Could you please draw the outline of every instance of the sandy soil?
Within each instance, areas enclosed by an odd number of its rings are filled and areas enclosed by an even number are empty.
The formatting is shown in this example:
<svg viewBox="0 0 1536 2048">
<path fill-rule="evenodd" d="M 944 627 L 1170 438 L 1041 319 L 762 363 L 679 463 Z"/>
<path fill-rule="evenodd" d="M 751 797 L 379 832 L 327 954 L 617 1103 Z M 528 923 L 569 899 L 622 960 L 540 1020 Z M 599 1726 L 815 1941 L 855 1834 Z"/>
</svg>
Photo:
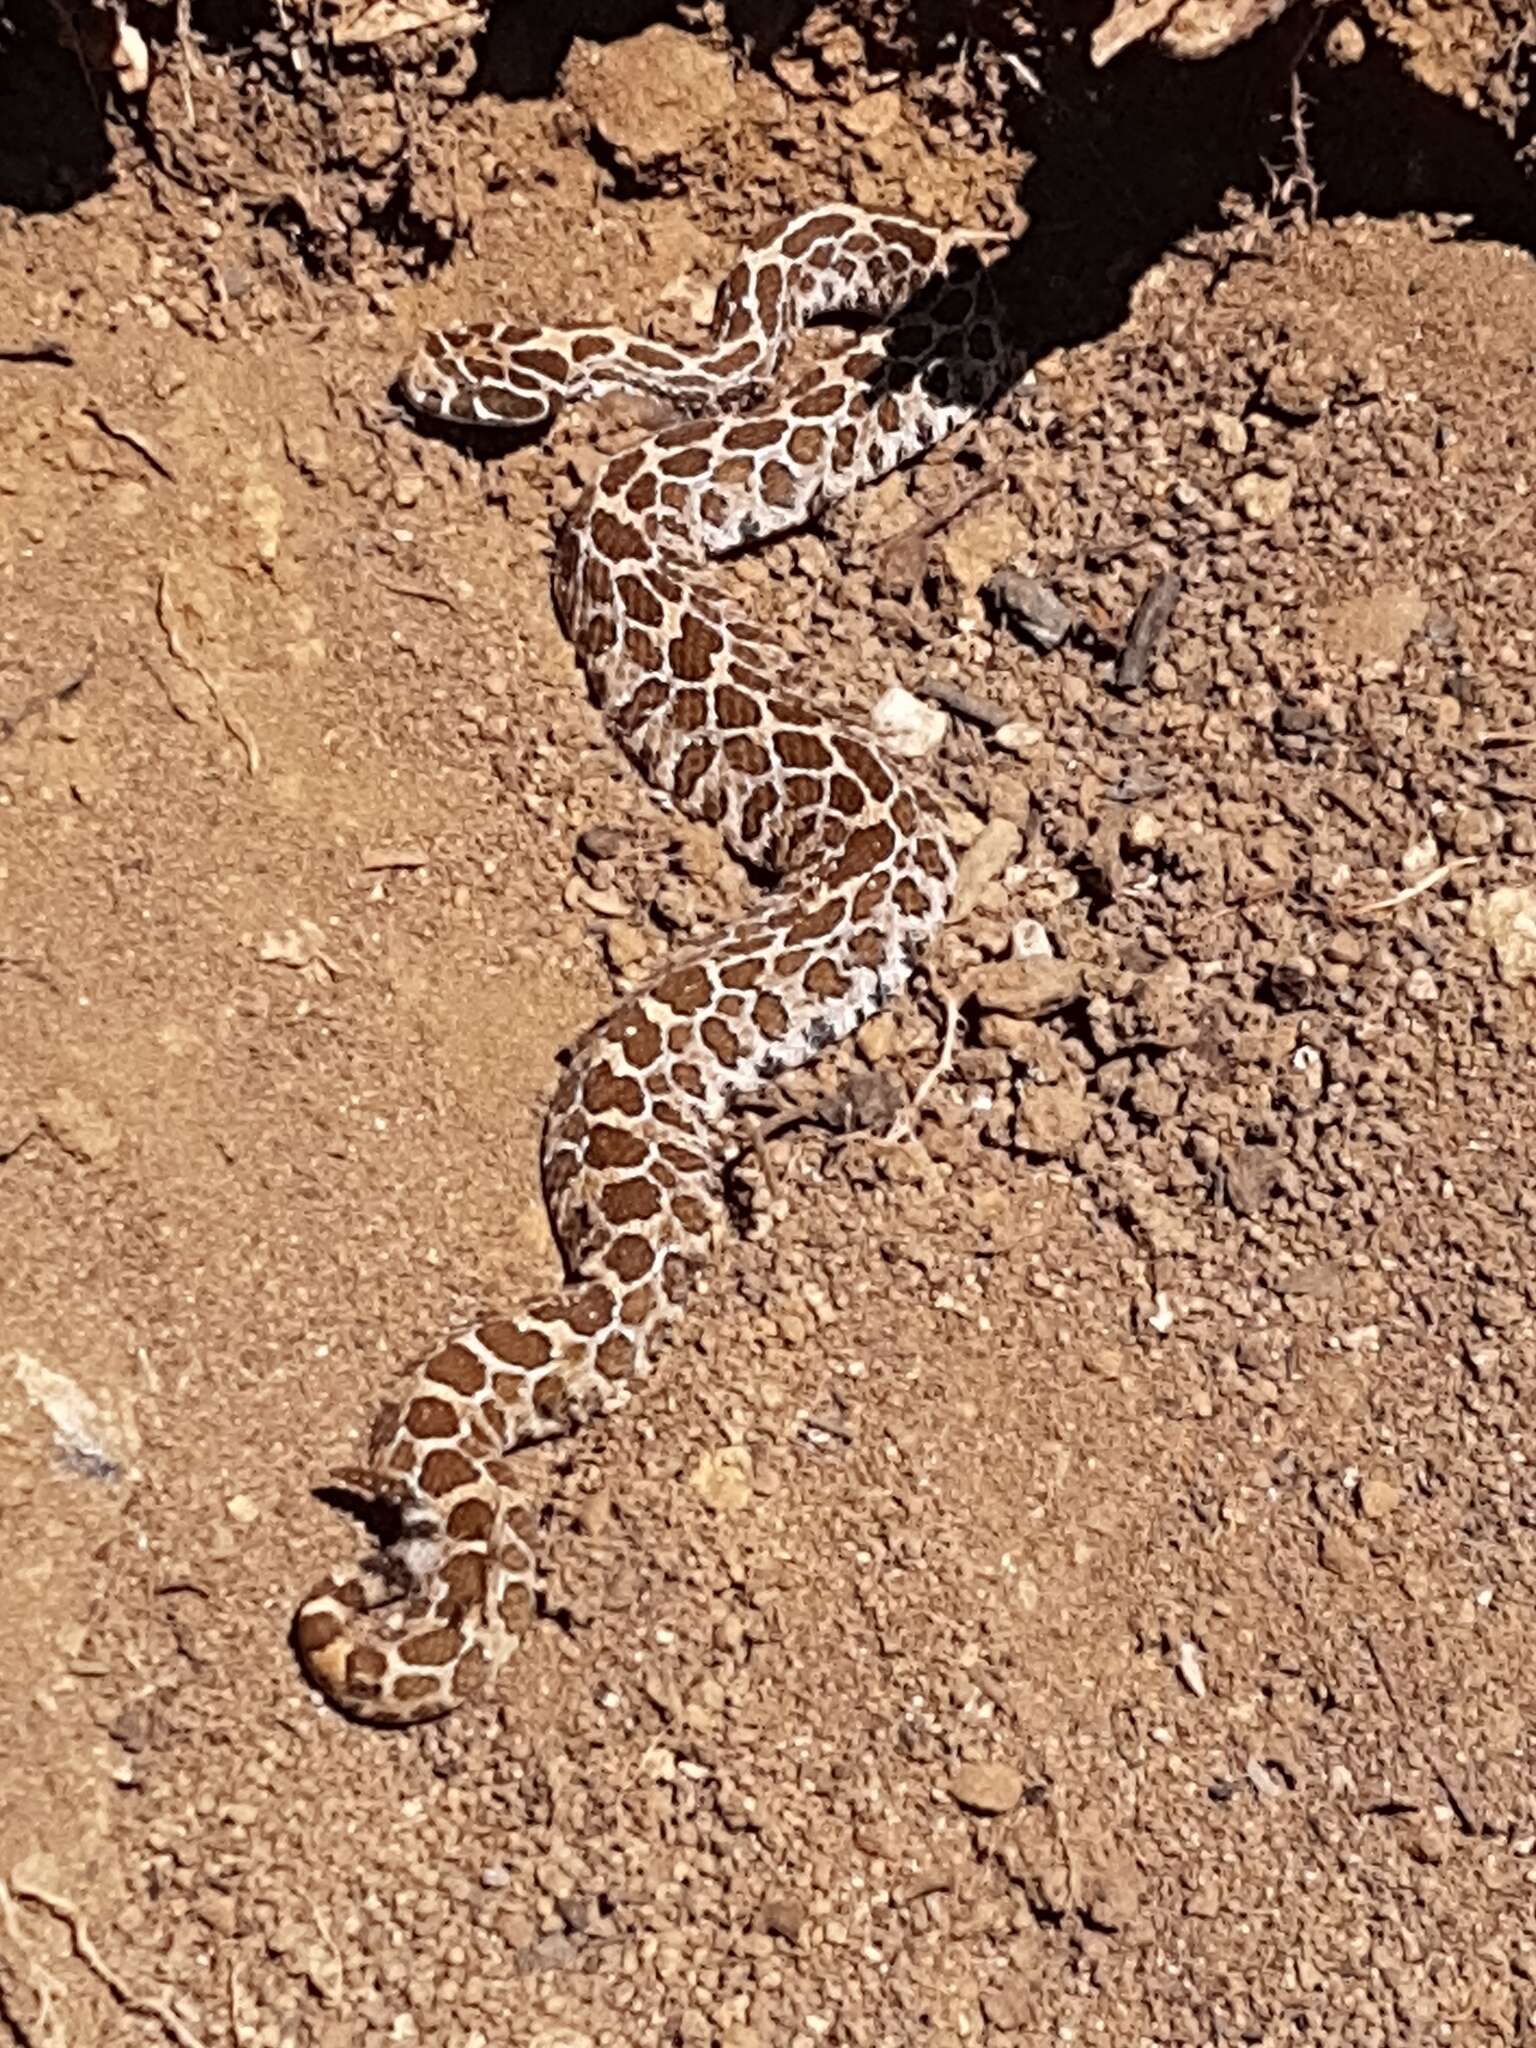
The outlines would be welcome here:
<svg viewBox="0 0 1536 2048">
<path fill-rule="evenodd" d="M 967 81 L 899 85 L 845 48 L 743 75 L 715 45 L 666 29 L 574 55 L 554 96 L 456 104 L 433 146 L 463 169 L 467 230 L 429 275 L 383 251 L 350 280 L 314 277 L 240 204 L 154 205 L 144 179 L 6 222 L 0 348 L 57 340 L 63 359 L 0 361 L 0 1540 L 0 2020 L 28 2048 L 177 2040 L 221 2048 L 586 2048 L 972 2042 L 1516 2042 L 1536 2023 L 1530 1066 L 1536 981 L 1535 274 L 1528 252 L 1427 215 L 1308 217 L 1305 180 L 1199 225 L 1141 267 L 1113 324 L 1044 356 L 1036 384 L 946 451 L 739 569 L 747 599 L 806 651 L 821 694 L 867 708 L 892 685 L 964 693 L 996 717 L 950 716 L 933 765 L 995 856 L 937 964 L 964 1002 L 961 1048 L 912 1144 L 798 1125 L 772 1140 L 773 1172 L 642 1406 L 525 1463 L 544 1512 L 547 1613 L 489 1710 L 404 1738 L 350 1728 L 304 1691 L 285 1638 L 295 1599 L 360 1537 L 317 1493 L 417 1350 L 465 1315 L 557 1272 L 536 1182 L 537 1129 L 563 1047 L 668 948 L 749 894 L 706 840 L 678 837 L 603 735 L 548 603 L 550 525 L 623 416 L 562 420 L 547 446 L 473 456 L 411 431 L 388 386 L 416 330 L 453 312 L 619 317 L 686 337 L 743 235 L 834 193 L 1012 228 L 1033 204 L 1020 153 Z M 813 1074 L 797 1100 L 874 1070 L 911 1090 L 935 1057 L 935 1019 L 914 1000 Z M 1072 631 L 1043 652 L 988 585 L 1011 565 L 1071 609 Z M 1122 654 L 1137 604 L 1172 571 L 1179 601 L 1139 677 Z M 84 1914 L 85 1953 L 40 1892 Z"/>
</svg>

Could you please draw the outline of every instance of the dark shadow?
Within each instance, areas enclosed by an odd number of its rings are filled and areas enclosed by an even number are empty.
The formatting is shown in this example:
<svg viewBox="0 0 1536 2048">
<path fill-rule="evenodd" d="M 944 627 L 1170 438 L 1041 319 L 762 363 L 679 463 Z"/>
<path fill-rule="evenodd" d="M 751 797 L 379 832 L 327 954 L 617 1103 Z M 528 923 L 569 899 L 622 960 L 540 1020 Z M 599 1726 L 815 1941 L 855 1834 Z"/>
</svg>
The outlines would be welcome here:
<svg viewBox="0 0 1536 2048">
<path fill-rule="evenodd" d="M 1517 153 L 1536 121 L 1527 111 L 1527 135 L 1512 141 L 1489 120 L 1413 82 L 1398 52 L 1376 42 L 1353 67 L 1334 67 L 1323 58 L 1319 18 L 1305 6 L 1219 59 L 1194 65 L 1175 62 L 1146 47 L 1131 49 L 1101 72 L 1088 59 L 1089 36 L 1109 0 L 1046 0 L 1033 17 L 1042 46 L 1029 57 L 1038 86 L 1017 82 L 1003 111 L 1011 138 L 1034 159 L 1020 193 L 1030 226 L 999 272 L 1011 326 L 1029 355 L 1100 336 L 1121 324 L 1136 280 L 1174 246 L 1229 221 L 1232 201 L 1274 208 L 1281 183 L 1299 168 L 1291 128 L 1291 78 L 1298 69 L 1305 96 L 1305 130 L 1319 218 L 1423 212 L 1470 216 L 1467 232 L 1536 248 L 1536 177 Z M 498 9 L 486 34 L 478 90 L 525 94 L 550 92 L 574 36 L 610 41 L 675 14 L 659 0 L 581 0 L 539 24 L 521 6 Z M 867 35 L 869 61 L 919 74 L 955 61 L 961 44 L 984 39 L 1003 52 L 1018 48 L 1017 20 L 986 0 L 908 0 L 883 43 Z M 796 35 L 812 0 L 729 0 L 726 22 L 748 62 L 763 65 Z"/>
<path fill-rule="evenodd" d="M 510 99 L 540 98 L 550 94 L 573 41 L 578 38 L 606 44 L 632 35 L 657 22 L 675 20 L 677 10 L 671 0 L 558 0 L 542 7 L 527 0 L 505 1 L 492 12 L 481 40 L 475 90 Z"/>
<path fill-rule="evenodd" d="M 1040 91 L 1020 87 L 1005 110 L 1013 139 L 1034 158 L 1019 192 L 1029 225 L 996 273 L 1008 323 L 1028 357 L 1100 337 L 1122 324 L 1136 280 L 1170 251 L 1230 222 L 1234 209 L 1286 211 L 1281 188 L 1301 192 L 1292 116 L 1292 74 L 1303 86 L 1304 135 L 1318 218 L 1419 213 L 1464 217 L 1461 235 L 1496 239 L 1536 252 L 1536 168 L 1518 148 L 1536 129 L 1536 113 L 1526 112 L 1526 134 L 1512 141 L 1491 120 L 1415 83 L 1394 50 L 1375 44 L 1355 67 L 1333 67 L 1323 57 L 1314 19 L 1305 9 L 1219 59 L 1200 64 L 1177 64 L 1148 49 L 1134 49 L 1101 72 L 1089 64 L 1086 30 L 1103 8 L 1064 4 L 1054 11 L 1055 36 L 1035 67 Z"/>
<path fill-rule="evenodd" d="M 109 182 L 112 153 L 103 113 L 104 85 L 90 75 L 82 55 L 61 38 L 59 18 L 49 0 L 0 0 L 0 204 L 29 213 L 61 213 Z"/>
<path fill-rule="evenodd" d="M 1415 84 L 1396 51 L 1374 42 L 1359 65 L 1337 68 L 1323 58 L 1319 15 L 1303 5 L 1246 44 L 1207 64 L 1179 64 L 1142 45 L 1097 72 L 1088 59 L 1089 36 L 1109 0 L 1037 0 L 1030 43 L 994 0 L 911 0 L 891 11 L 885 37 L 865 32 L 870 63 L 930 75 L 985 43 L 1002 53 L 999 117 L 1032 164 L 1021 189 L 1030 227 L 1005 264 L 1004 288 L 1017 332 L 1032 353 L 1109 332 L 1123 317 L 1130 289 L 1148 266 L 1193 234 L 1221 228 L 1234 195 L 1262 208 L 1274 204 L 1278 182 L 1297 168 L 1291 128 L 1291 77 L 1299 65 L 1306 98 L 1306 131 L 1320 214 L 1434 212 L 1469 216 L 1468 232 L 1531 247 L 1536 219 L 1536 109 L 1524 108 L 1514 141 L 1489 120 Z M 106 87 L 58 37 L 52 0 L 0 0 L 0 200 L 30 211 L 63 209 L 107 180 L 112 150 L 99 103 Z M 678 15 L 674 0 L 570 0 L 540 8 L 525 0 L 497 0 L 480 43 L 475 92 L 521 98 L 549 93 L 576 37 L 611 43 Z M 728 0 L 726 20 L 746 63 L 764 65 L 796 35 L 812 0 Z M 195 0 L 197 36 L 227 53 L 269 24 L 267 0 Z M 401 218 L 370 223 L 435 262 L 447 249 L 423 245 L 425 226 L 402 208 Z M 982 71 L 971 61 L 971 91 L 980 92 Z M 1513 88 L 1529 83 L 1531 51 Z"/>
<path fill-rule="evenodd" d="M 369 1493 L 345 1483 L 327 1483 L 313 1489 L 313 1497 L 326 1506 L 358 1523 L 381 1552 L 387 1552 L 402 1540 L 402 1521 L 400 1505 L 389 1497 Z"/>
<path fill-rule="evenodd" d="M 1465 233 L 1536 251 L 1536 165 L 1520 161 L 1521 135 L 1511 140 L 1492 121 L 1414 83 L 1389 50 L 1375 44 L 1360 64 L 1342 71 L 1323 71 L 1309 117 L 1311 151 L 1321 187 L 1321 214 L 1327 218 L 1359 213 L 1383 217 L 1408 212 L 1470 216 Z M 1525 109 L 1525 141 L 1536 131 L 1536 109 Z"/>
</svg>

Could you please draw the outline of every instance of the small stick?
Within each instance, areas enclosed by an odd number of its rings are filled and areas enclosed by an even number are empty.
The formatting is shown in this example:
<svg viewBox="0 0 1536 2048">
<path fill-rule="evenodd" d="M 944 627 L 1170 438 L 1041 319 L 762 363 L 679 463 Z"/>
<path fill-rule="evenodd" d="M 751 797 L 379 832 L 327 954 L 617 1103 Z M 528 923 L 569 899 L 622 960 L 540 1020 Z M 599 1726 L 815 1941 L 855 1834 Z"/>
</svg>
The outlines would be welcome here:
<svg viewBox="0 0 1536 2048">
<path fill-rule="evenodd" d="M 924 572 L 928 544 L 940 531 L 981 499 L 996 492 L 1005 480 L 1002 474 L 986 478 L 959 494 L 937 512 L 919 519 L 882 544 L 876 551 L 883 579 L 889 582 L 897 567 L 906 569 L 908 586 L 914 588 Z"/>
<path fill-rule="evenodd" d="M 1466 856 L 1452 859 L 1440 864 L 1413 883 L 1391 896 L 1358 906 L 1343 914 L 1355 918 L 1377 914 L 1397 907 L 1436 885 L 1455 870 L 1477 864 L 1475 857 Z"/>
<path fill-rule="evenodd" d="M 1500 728 L 1487 731 L 1482 735 L 1477 743 L 1483 746 L 1523 745 L 1536 743 L 1536 725 L 1531 726 Z"/>
<path fill-rule="evenodd" d="M 54 2000 L 62 1995 L 62 1986 L 46 1967 L 31 1956 L 24 1942 L 14 1899 L 8 1886 L 0 1879 L 0 1924 L 20 1959 L 15 1965 L 0 1961 L 0 2018 L 11 2031 L 22 2048 L 69 2048 L 54 2017 Z M 17 2008 L 10 1980 L 13 1976 L 26 1986 L 37 2008 L 32 2020 L 25 2019 Z"/>
<path fill-rule="evenodd" d="M 171 600 L 168 568 L 163 568 L 158 582 L 156 605 L 157 617 L 171 653 L 179 663 L 202 682 L 225 730 L 240 744 L 246 754 L 248 773 L 253 776 L 258 773 L 261 757 L 256 739 L 243 715 L 226 704 L 220 687 L 206 669 L 188 653 Z"/>
<path fill-rule="evenodd" d="M 1420 1744 L 1429 1767 L 1440 1785 L 1464 1833 L 1478 1836 L 1482 1831 L 1482 1821 L 1456 1774 L 1450 1770 L 1439 1753 L 1432 1745 Z M 1388 1698 L 1404 1728 L 1409 1729 L 1413 1726 L 1396 1686 L 1391 1667 L 1372 1633 L 1362 1627 L 1360 1633 Z"/>
<path fill-rule="evenodd" d="M 8 741 L 25 720 L 54 703 L 65 701 L 77 692 L 88 679 L 94 666 L 94 656 L 83 671 L 61 684 L 40 692 L 26 702 L 13 714 L 0 716 L 0 743 Z"/>
<path fill-rule="evenodd" d="M 955 519 L 980 500 L 995 493 L 1006 479 L 1001 475 L 983 479 L 957 496 L 937 512 L 921 518 L 884 545 L 886 549 L 893 550 L 913 541 L 925 541 L 933 538 Z"/>
<path fill-rule="evenodd" d="M 175 473 L 148 441 L 134 429 L 114 423 L 94 400 L 82 406 L 83 413 L 99 427 L 108 437 L 132 448 L 157 472 L 168 481 L 176 482 Z"/>
<path fill-rule="evenodd" d="M 915 694 L 924 697 L 963 718 L 994 732 L 1013 722 L 1016 714 L 940 679 L 926 679 L 915 683 Z"/>
<path fill-rule="evenodd" d="M 1116 684 L 1119 690 L 1129 693 L 1140 686 L 1152 661 L 1158 644 L 1170 621 L 1182 591 L 1182 580 L 1176 572 L 1168 571 L 1158 578 L 1138 603 L 1117 669 Z"/>
<path fill-rule="evenodd" d="M 206 2044 L 179 2017 L 163 1998 L 134 1993 L 104 1960 L 91 1937 L 80 1909 L 68 1900 L 13 1876 L 12 1886 L 16 1895 L 42 1906 L 65 1924 L 69 1931 L 77 1954 L 127 2011 L 156 2020 L 182 2048 L 206 2048 Z"/>
<path fill-rule="evenodd" d="M 380 587 L 395 594 L 454 610 L 458 609 L 457 601 L 452 595 L 438 592 L 418 586 L 390 582 L 379 578 Z"/>
<path fill-rule="evenodd" d="M 75 359 L 65 343 L 57 337 L 42 337 L 33 342 L 0 349 L 0 361 L 19 363 L 42 363 L 72 368 Z"/>
<path fill-rule="evenodd" d="M 1321 785 L 1321 793 L 1335 804 L 1363 829 L 1369 829 L 1372 821 L 1362 808 L 1358 806 L 1345 790 L 1334 782 L 1326 782 Z M 1310 822 L 1293 818 L 1293 822 L 1301 822 L 1304 830 L 1312 830 Z"/>
<path fill-rule="evenodd" d="M 916 1090 L 906 1112 L 906 1122 L 914 1131 L 918 1113 L 939 1082 L 945 1077 L 953 1060 L 959 1024 L 959 1004 L 946 992 L 935 989 L 935 993 L 942 1006 L 945 1020 L 942 1040 L 937 1059 Z"/>
</svg>

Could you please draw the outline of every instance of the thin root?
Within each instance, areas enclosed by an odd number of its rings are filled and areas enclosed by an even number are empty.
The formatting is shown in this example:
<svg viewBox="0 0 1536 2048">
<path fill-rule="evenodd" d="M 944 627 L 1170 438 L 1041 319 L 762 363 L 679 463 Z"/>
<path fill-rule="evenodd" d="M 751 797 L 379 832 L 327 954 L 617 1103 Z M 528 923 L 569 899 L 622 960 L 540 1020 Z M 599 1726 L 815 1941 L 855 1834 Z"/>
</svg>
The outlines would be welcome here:
<svg viewBox="0 0 1536 2048">
<path fill-rule="evenodd" d="M 23 1936 L 13 1894 L 0 1880 L 0 1925 L 15 1957 L 0 1957 L 0 2021 L 13 2033 L 21 2048 L 68 2048 L 54 2014 L 55 1999 L 62 1999 L 63 1986 L 29 1951 Z M 35 2009 L 29 2018 L 19 2009 L 18 1990 L 24 1987 Z"/>
<path fill-rule="evenodd" d="M 43 1907 L 68 1928 L 77 1955 L 126 2011 L 156 2021 L 181 2048 L 207 2048 L 207 2044 L 181 2020 L 164 1998 L 134 1992 L 105 1961 L 90 1934 L 80 1909 L 71 1901 L 30 1882 L 13 1876 L 12 1885 L 15 1895 Z"/>
<path fill-rule="evenodd" d="M 948 993 L 934 989 L 934 993 L 942 1006 L 945 1020 L 941 1045 L 937 1059 L 895 1121 L 891 1130 L 880 1142 L 889 1145 L 905 1145 L 915 1138 L 921 1109 L 950 1068 L 954 1055 L 959 1023 L 959 1005 Z"/>
<path fill-rule="evenodd" d="M 257 741 L 242 714 L 227 703 L 221 687 L 207 670 L 188 652 L 171 599 L 168 570 L 162 569 L 157 590 L 156 607 L 157 617 L 171 654 L 181 666 L 200 680 L 226 731 L 244 749 L 249 774 L 253 776 L 259 772 L 261 758 Z"/>
<path fill-rule="evenodd" d="M 1403 889 L 1387 897 L 1356 906 L 1343 914 L 1355 919 L 1380 914 L 1397 907 L 1436 886 L 1455 870 L 1477 864 L 1474 856 L 1463 856 L 1443 862 Z"/>
</svg>

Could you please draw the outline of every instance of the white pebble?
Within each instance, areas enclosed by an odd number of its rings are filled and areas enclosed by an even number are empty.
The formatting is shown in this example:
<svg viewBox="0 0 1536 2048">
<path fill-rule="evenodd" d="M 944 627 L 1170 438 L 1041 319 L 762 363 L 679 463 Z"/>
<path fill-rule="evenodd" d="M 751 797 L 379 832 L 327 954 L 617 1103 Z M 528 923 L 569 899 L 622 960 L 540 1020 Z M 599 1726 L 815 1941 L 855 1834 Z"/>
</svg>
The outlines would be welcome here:
<svg viewBox="0 0 1536 2048">
<path fill-rule="evenodd" d="M 914 760 L 934 752 L 942 743 L 949 728 L 946 714 L 936 706 L 926 703 L 899 685 L 887 689 L 872 709 L 871 724 L 878 737 L 892 751 Z"/>
</svg>

